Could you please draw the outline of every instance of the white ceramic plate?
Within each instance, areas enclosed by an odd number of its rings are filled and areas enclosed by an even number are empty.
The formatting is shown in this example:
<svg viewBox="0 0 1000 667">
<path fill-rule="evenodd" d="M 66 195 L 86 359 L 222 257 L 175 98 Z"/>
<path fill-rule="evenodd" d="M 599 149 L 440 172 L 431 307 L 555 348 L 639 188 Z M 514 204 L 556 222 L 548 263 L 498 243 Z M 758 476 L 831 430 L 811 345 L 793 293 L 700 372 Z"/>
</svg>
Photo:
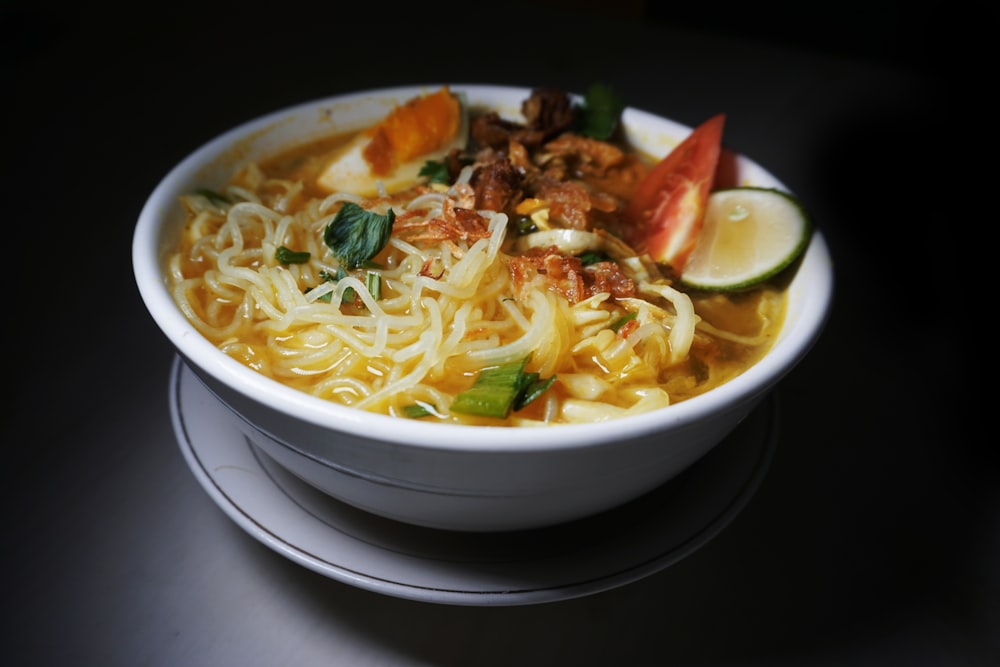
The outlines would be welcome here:
<svg viewBox="0 0 1000 667">
<path fill-rule="evenodd" d="M 170 377 L 170 405 L 173 424 L 182 453 L 201 485 L 230 518 L 255 538 L 289 559 L 330 578 L 371 591 L 407 599 L 457 605 L 524 605 L 579 597 L 627 584 L 659 571 L 689 555 L 719 533 L 748 502 L 768 468 L 776 442 L 778 408 L 776 396 L 770 395 L 729 437 L 681 475 L 639 499 L 597 516 L 550 528 L 510 533 L 468 533 L 437 530 L 387 520 L 337 501 L 298 479 L 254 447 L 234 424 L 230 413 L 177 357 Z"/>
</svg>

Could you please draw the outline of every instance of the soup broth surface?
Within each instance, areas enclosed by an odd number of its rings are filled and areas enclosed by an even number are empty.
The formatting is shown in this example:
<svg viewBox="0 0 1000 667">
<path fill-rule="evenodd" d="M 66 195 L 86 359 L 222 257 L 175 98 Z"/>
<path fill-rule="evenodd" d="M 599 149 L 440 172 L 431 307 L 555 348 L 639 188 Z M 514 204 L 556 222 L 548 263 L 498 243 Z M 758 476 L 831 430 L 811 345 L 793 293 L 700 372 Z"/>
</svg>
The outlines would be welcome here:
<svg viewBox="0 0 1000 667">
<path fill-rule="evenodd" d="M 449 183 L 433 184 L 423 178 L 396 192 L 367 197 L 325 190 L 316 181 L 332 157 L 356 136 L 334 136 L 293 148 L 242 169 L 221 192 L 198 191 L 182 198 L 189 220 L 168 271 L 175 300 L 198 330 L 229 356 L 277 381 L 336 403 L 403 418 L 504 426 L 532 426 L 605 420 L 665 407 L 708 391 L 742 373 L 766 354 L 782 326 L 786 297 L 783 285 L 773 282 L 738 293 L 691 293 L 671 279 L 669 267 L 656 267 L 616 239 L 617 216 L 653 160 L 627 150 L 613 166 L 591 172 L 578 152 L 598 149 L 573 139 L 547 149 L 561 134 L 533 146 L 488 147 L 472 141 L 461 162 L 455 154 Z M 537 385 L 550 381 L 539 396 L 499 417 L 452 409 L 458 396 L 471 389 L 484 370 L 522 361 Z M 361 266 L 346 266 L 326 242 L 328 228 L 348 203 L 379 215 L 394 214 L 389 242 Z M 511 173 L 493 166 L 500 159 L 522 164 L 520 191 L 499 209 L 485 193 L 498 183 L 475 176 L 476 170 Z"/>
</svg>

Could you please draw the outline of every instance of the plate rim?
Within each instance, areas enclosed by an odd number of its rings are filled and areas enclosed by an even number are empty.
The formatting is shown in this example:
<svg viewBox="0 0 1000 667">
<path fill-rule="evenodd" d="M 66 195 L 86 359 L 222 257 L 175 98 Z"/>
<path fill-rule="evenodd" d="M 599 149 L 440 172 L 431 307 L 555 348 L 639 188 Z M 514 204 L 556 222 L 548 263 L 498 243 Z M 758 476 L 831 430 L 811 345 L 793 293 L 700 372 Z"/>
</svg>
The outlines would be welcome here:
<svg viewBox="0 0 1000 667">
<path fill-rule="evenodd" d="M 608 572 L 568 582 L 529 587 L 484 589 L 433 586 L 363 571 L 334 562 L 328 555 L 312 553 L 298 544 L 293 529 L 267 525 L 233 498 L 226 483 L 207 468 L 201 454 L 204 447 L 234 446 L 230 443 L 199 442 L 193 417 L 184 410 L 182 394 L 195 388 L 205 392 L 210 400 L 200 404 L 209 410 L 216 407 L 223 417 L 226 409 L 177 354 L 171 366 L 169 385 L 170 414 L 176 438 L 186 462 L 203 489 L 228 517 L 254 538 L 282 556 L 321 575 L 355 587 L 386 595 L 417 601 L 468 606 L 504 606 L 538 604 L 587 596 L 629 584 L 667 568 L 692 554 L 717 536 L 744 508 L 756 492 L 769 468 L 777 445 L 780 408 L 776 391 L 769 392 L 748 418 L 768 419 L 766 429 L 750 468 L 719 511 L 674 546 Z M 276 479 L 274 472 L 282 468 L 257 448 L 232 424 L 233 440 L 242 440 L 257 467 L 274 491 L 283 494 L 304 515 L 325 522 L 305 507 L 288 484 Z M 336 529 L 341 535 L 366 549 L 382 549 L 345 531 Z M 455 536 L 455 532 L 406 525 L 406 529 L 431 535 L 442 532 Z M 703 458 L 678 477 L 697 475 L 707 464 Z M 311 488 L 288 472 L 283 473 L 303 487 Z M 608 512 L 627 512 L 634 502 Z M 593 518 L 574 521 L 583 529 Z M 340 501 L 324 496 L 324 501 L 347 507 Z M 558 530 L 558 527 L 535 529 L 531 532 Z M 676 478 L 663 484 L 660 489 L 676 483 Z M 373 521 L 392 521 L 371 515 Z M 739 436 L 741 424 L 730 438 Z M 348 512 L 367 513 L 350 508 Z"/>
</svg>

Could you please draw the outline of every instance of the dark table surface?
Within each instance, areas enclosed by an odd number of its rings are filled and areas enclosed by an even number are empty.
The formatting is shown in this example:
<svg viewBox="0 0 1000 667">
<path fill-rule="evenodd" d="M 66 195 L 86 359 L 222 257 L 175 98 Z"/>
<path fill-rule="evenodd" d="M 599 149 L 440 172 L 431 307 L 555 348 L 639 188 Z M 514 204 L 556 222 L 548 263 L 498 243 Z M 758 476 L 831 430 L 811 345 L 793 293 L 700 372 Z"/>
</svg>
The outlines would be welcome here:
<svg viewBox="0 0 1000 667">
<path fill-rule="evenodd" d="M 1000 665 L 1000 489 L 996 448 L 974 425 L 989 408 L 969 390 L 995 348 L 984 302 L 967 278 L 985 250 L 958 208 L 974 175 L 954 153 L 981 123 L 976 99 L 955 76 L 981 68 L 997 12 L 984 4 L 914 4 L 906 19 L 824 40 L 782 41 L 748 23 L 677 20 L 638 3 L 546 3 L 501 5 L 475 13 L 442 2 L 402 20 L 376 8 L 363 17 L 333 9 L 172 6 L 106 15 L 90 7 L 4 9 L 6 287 L 3 319 L 8 351 L 3 432 L 5 654 L 17 665 Z M 343 92 L 410 83 L 490 83 L 583 90 L 595 80 L 611 84 L 629 104 L 693 125 L 722 110 L 728 114 L 725 143 L 764 165 L 807 203 L 832 250 L 837 280 L 832 318 L 812 354 L 782 382 L 780 438 L 770 468 L 749 505 L 717 536 L 686 559 L 636 582 L 589 596 L 528 606 L 470 607 L 421 602 L 374 593 L 316 574 L 269 549 L 235 525 L 201 488 L 182 457 L 170 420 L 167 387 L 173 353 L 140 302 L 131 274 L 130 235 L 144 199 L 174 163 L 227 128 L 278 108 Z M 844 24 L 827 22 L 819 15 L 792 15 L 800 33 Z"/>
</svg>

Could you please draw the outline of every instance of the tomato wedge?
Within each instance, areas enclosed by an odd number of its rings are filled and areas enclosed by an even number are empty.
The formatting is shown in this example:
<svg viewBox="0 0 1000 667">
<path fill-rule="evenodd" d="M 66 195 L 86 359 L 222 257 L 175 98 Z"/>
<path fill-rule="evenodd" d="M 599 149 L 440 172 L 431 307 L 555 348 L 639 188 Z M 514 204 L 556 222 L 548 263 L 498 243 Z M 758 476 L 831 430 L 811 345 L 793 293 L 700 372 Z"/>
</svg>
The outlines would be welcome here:
<svg viewBox="0 0 1000 667">
<path fill-rule="evenodd" d="M 653 260 L 664 265 L 669 265 L 679 274 L 696 244 L 701 227 L 708 196 L 712 188 L 720 153 L 725 114 L 719 113 L 698 126 L 647 174 L 624 212 L 628 241 L 638 251 L 648 253 Z"/>
</svg>

